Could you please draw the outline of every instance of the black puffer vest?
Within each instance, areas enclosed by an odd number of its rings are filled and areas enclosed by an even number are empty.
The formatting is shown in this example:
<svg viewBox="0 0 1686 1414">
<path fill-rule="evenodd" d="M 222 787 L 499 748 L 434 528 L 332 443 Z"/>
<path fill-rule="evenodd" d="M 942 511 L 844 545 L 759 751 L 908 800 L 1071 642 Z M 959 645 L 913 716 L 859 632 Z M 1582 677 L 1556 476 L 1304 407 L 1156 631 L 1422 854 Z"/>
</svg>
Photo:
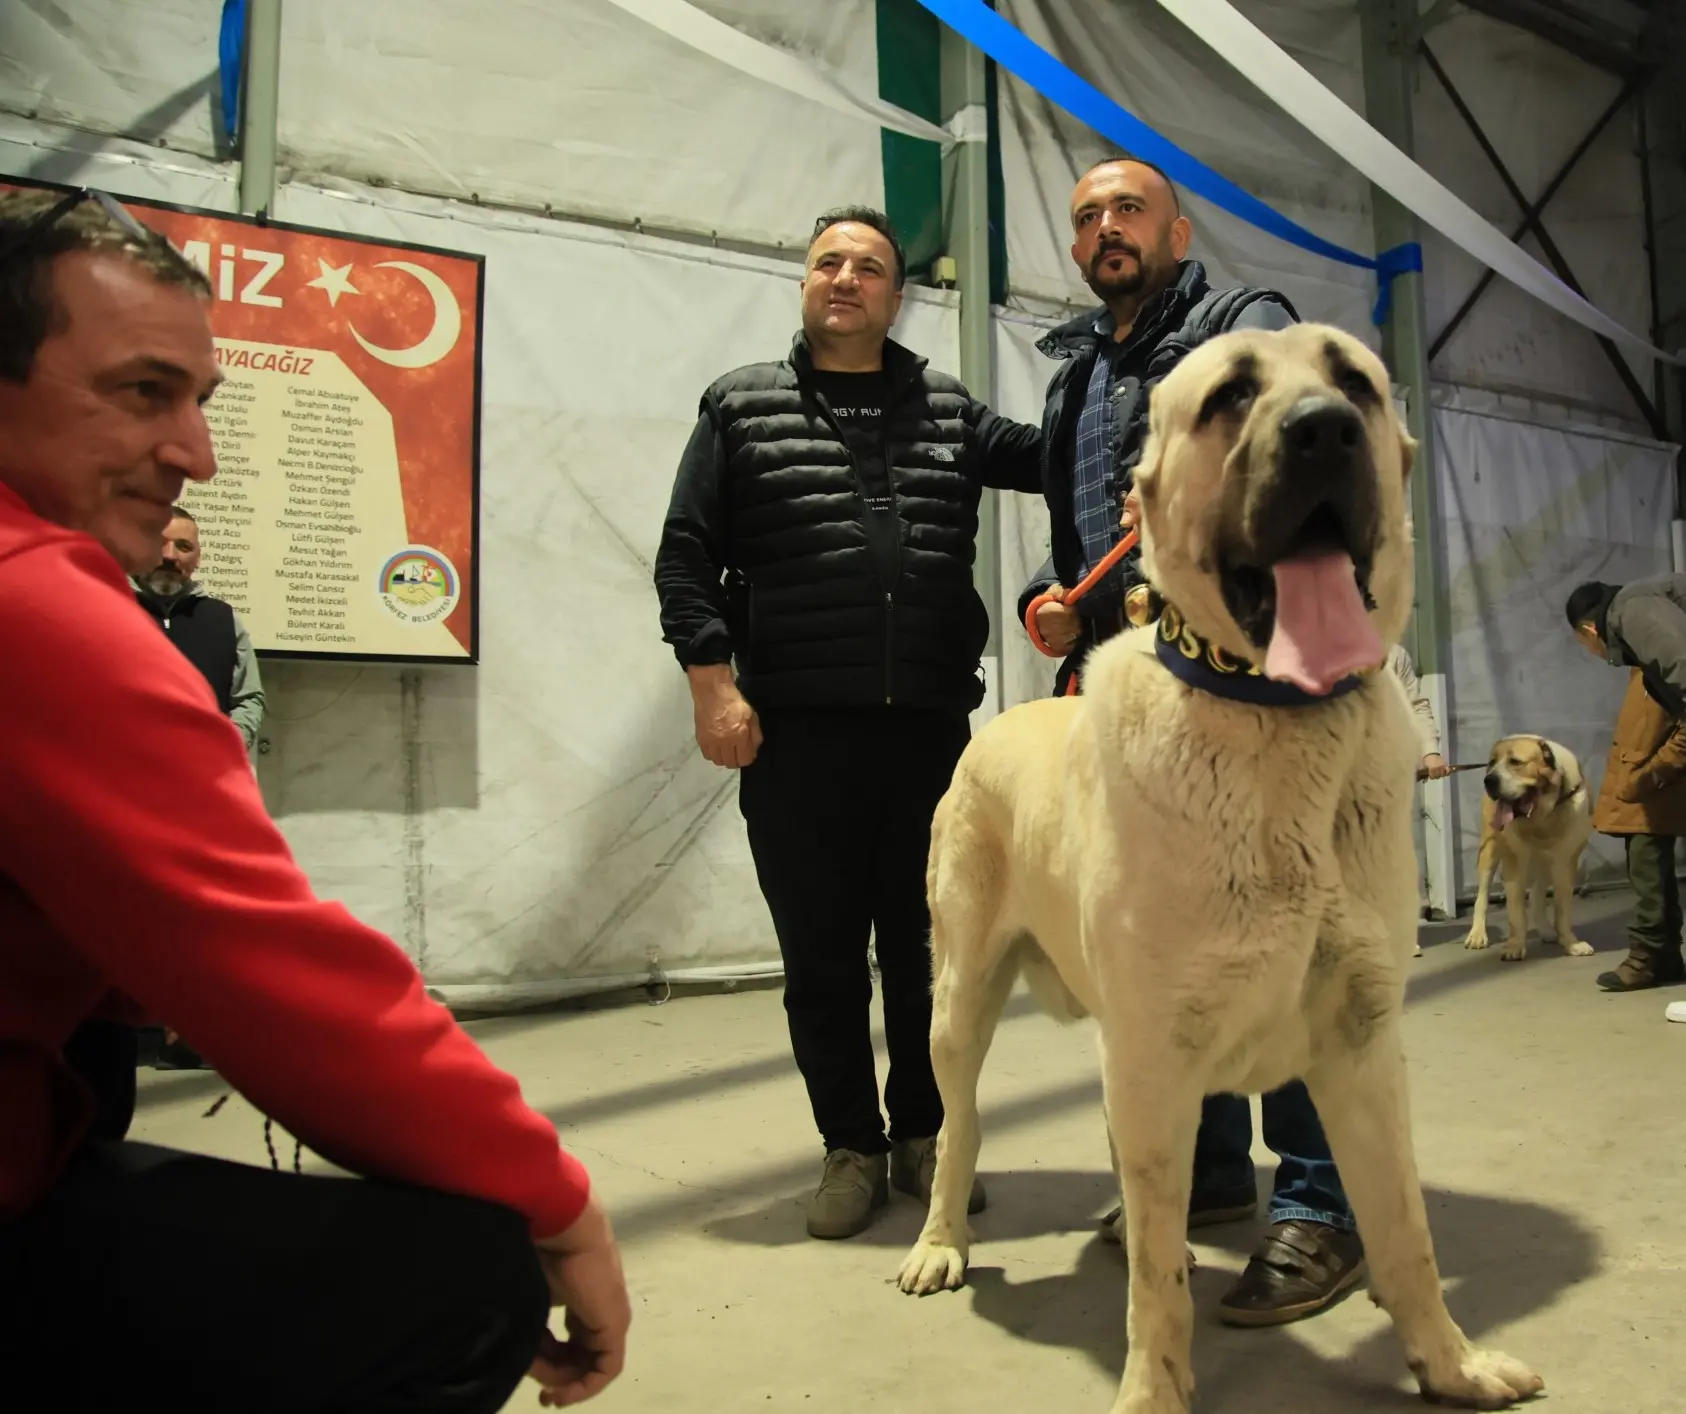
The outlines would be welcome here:
<svg viewBox="0 0 1686 1414">
<path fill-rule="evenodd" d="M 703 397 L 721 431 L 726 467 L 723 499 L 734 570 L 728 576 L 729 617 L 741 690 L 758 710 L 898 705 L 968 713 L 983 697 L 980 656 L 988 635 L 987 613 L 972 581 L 980 485 L 973 461 L 976 422 L 983 410 L 956 380 L 928 369 L 926 361 L 891 341 L 883 349 L 887 391 L 881 428 L 898 533 L 888 561 L 869 543 L 863 485 L 841 429 L 813 385 L 807 341 L 798 334 L 789 360 L 744 367 L 719 379 Z"/>
<path fill-rule="evenodd" d="M 139 588 L 136 599 L 159 623 L 161 628 L 181 652 L 203 674 L 215 694 L 222 713 L 228 714 L 233 706 L 232 691 L 238 660 L 238 637 L 233 608 L 228 603 L 206 594 L 192 591 L 165 598 Z"/>
</svg>

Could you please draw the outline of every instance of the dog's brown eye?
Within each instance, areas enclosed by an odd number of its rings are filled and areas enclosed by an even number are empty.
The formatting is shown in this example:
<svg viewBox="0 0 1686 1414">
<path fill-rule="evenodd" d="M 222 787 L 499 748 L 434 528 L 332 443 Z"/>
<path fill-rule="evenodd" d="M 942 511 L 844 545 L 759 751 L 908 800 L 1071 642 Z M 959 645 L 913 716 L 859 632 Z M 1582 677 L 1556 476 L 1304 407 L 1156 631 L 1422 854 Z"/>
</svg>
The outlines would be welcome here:
<svg viewBox="0 0 1686 1414">
<path fill-rule="evenodd" d="M 1338 382 L 1340 388 L 1352 401 L 1362 404 L 1375 402 L 1378 396 L 1372 383 L 1364 374 L 1352 369 L 1346 369 L 1339 375 Z"/>
<path fill-rule="evenodd" d="M 1231 379 L 1218 387 L 1209 395 L 1201 409 L 1199 421 L 1203 424 L 1218 416 L 1238 413 L 1251 403 L 1259 391 L 1257 380 L 1246 374 Z"/>
</svg>

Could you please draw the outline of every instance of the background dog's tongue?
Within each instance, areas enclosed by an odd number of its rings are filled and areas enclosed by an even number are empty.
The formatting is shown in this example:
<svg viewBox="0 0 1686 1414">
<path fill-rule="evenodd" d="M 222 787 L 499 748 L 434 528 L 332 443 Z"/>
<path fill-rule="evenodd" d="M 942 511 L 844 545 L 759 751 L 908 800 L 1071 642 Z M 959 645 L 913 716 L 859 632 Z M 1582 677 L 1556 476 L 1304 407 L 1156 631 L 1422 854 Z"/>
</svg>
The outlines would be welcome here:
<svg viewBox="0 0 1686 1414">
<path fill-rule="evenodd" d="M 1386 655 L 1361 598 L 1351 557 L 1341 550 L 1300 556 L 1279 562 L 1273 569 L 1276 592 L 1275 623 L 1262 669 L 1267 677 L 1292 683 L 1312 695 L 1325 696 L 1340 680 L 1358 669 L 1377 666 Z"/>
</svg>

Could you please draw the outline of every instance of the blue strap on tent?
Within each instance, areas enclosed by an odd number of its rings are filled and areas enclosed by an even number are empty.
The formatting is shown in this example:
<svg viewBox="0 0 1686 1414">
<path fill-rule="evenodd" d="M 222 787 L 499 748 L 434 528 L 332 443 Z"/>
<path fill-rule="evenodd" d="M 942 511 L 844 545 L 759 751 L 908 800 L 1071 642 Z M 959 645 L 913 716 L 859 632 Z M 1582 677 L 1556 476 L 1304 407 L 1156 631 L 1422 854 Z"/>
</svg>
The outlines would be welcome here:
<svg viewBox="0 0 1686 1414">
<path fill-rule="evenodd" d="M 981 0 L 919 0 L 926 9 L 1029 86 L 1121 148 L 1162 168 L 1174 183 L 1285 242 L 1340 263 L 1376 271 L 1380 288 L 1375 313 L 1376 322 L 1384 322 L 1391 309 L 1391 280 L 1401 272 L 1422 270 L 1421 246 L 1413 242 L 1373 257 L 1339 246 L 1298 225 L 1164 138 L 1048 53 Z"/>
<path fill-rule="evenodd" d="M 235 142 L 238 135 L 238 111 L 245 45 L 246 13 L 245 0 L 225 0 L 222 11 L 219 39 L 219 66 L 224 130 L 229 143 Z"/>
<path fill-rule="evenodd" d="M 1378 295 L 1373 314 L 1373 322 L 1380 327 L 1388 321 L 1391 313 L 1393 279 L 1400 274 L 1423 271 L 1423 253 L 1420 243 L 1411 242 L 1381 252 L 1375 260 L 1378 277 Z"/>
</svg>

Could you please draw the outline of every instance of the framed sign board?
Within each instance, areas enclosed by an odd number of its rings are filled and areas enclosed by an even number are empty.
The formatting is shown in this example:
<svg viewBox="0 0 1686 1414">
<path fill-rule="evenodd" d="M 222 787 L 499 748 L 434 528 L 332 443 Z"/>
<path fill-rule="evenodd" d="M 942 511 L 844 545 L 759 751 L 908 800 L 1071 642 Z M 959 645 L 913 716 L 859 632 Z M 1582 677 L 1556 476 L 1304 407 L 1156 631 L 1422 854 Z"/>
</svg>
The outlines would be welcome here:
<svg viewBox="0 0 1686 1414">
<path fill-rule="evenodd" d="M 203 555 L 198 577 L 211 593 L 234 604 L 258 649 L 270 656 L 473 663 L 478 658 L 480 358 L 484 285 L 484 257 L 121 197 L 122 204 L 206 271 L 215 295 L 208 311 L 224 381 L 206 409 L 219 467 L 213 482 L 186 486 L 182 499 L 199 523 Z M 41 185 L 9 177 L 6 186 Z"/>
</svg>

